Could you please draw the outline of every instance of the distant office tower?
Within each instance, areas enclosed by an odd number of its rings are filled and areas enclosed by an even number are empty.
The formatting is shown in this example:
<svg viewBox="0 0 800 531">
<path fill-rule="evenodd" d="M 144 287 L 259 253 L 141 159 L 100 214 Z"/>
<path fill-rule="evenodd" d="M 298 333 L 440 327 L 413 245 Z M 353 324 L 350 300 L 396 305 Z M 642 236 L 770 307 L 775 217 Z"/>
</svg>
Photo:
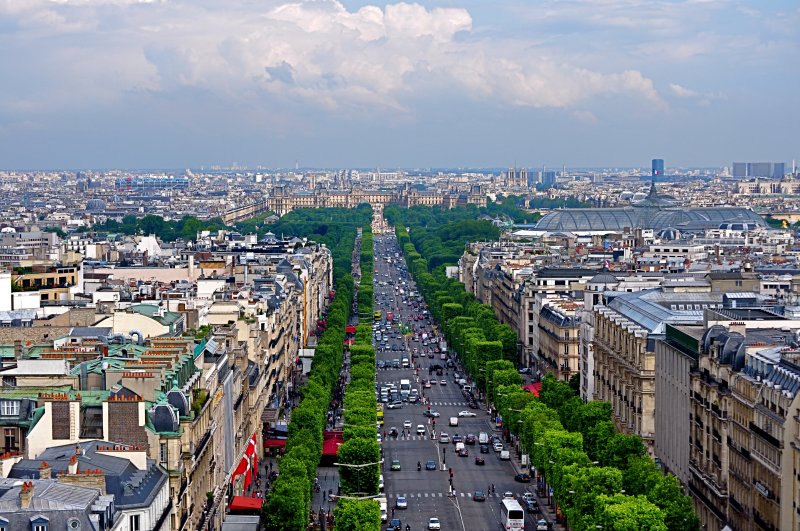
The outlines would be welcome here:
<svg viewBox="0 0 800 531">
<path fill-rule="evenodd" d="M 189 187 L 189 178 L 182 176 L 170 176 L 163 175 L 159 176 L 134 176 L 120 177 L 116 179 L 115 185 L 118 190 L 140 191 L 153 190 L 176 189 L 185 189 Z"/>
<path fill-rule="evenodd" d="M 652 177 L 663 176 L 664 174 L 664 168 L 665 168 L 663 159 L 652 159 L 651 172 Z"/>
<path fill-rule="evenodd" d="M 550 186 L 554 186 L 556 183 L 557 172 L 550 170 L 543 170 L 541 174 L 541 181 L 543 185 Z"/>
<path fill-rule="evenodd" d="M 786 164 L 782 162 L 733 162 L 732 173 L 734 178 L 760 177 L 775 178 L 779 179 L 784 177 L 786 168 Z"/>
</svg>

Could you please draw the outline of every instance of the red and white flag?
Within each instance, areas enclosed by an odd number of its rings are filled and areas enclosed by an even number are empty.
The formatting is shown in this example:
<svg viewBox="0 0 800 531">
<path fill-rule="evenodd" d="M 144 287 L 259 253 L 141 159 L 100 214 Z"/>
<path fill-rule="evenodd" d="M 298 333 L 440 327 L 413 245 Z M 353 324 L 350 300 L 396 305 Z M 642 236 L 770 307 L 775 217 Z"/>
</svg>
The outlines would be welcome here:
<svg viewBox="0 0 800 531">
<path fill-rule="evenodd" d="M 257 442 L 256 435 L 255 432 L 248 442 L 245 451 L 245 456 L 252 458 L 253 471 L 258 471 L 257 456 Z"/>
<path fill-rule="evenodd" d="M 243 456 L 233 474 L 231 480 L 234 481 L 236 477 L 249 471 L 250 464 L 248 458 L 245 456 Z"/>
</svg>

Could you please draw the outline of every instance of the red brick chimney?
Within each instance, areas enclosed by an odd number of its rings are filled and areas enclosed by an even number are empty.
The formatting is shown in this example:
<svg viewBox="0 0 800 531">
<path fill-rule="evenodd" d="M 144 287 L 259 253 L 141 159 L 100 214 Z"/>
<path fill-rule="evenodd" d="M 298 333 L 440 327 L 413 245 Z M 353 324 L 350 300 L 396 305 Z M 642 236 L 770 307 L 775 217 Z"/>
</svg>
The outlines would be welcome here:
<svg viewBox="0 0 800 531">
<path fill-rule="evenodd" d="M 30 503 L 33 496 L 34 491 L 34 487 L 32 482 L 25 482 L 22 486 L 20 492 L 20 507 L 23 509 L 27 509 L 30 507 Z"/>
<path fill-rule="evenodd" d="M 44 460 L 39 467 L 39 475 L 40 473 L 39 479 L 46 480 L 51 479 L 52 467 Z"/>
</svg>

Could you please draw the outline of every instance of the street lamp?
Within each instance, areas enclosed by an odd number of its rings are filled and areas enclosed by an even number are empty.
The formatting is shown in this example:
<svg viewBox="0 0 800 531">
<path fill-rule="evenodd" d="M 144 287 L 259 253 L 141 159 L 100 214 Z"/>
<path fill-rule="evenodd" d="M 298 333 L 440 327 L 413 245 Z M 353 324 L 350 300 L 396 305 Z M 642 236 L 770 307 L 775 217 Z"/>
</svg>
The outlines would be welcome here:
<svg viewBox="0 0 800 531">
<path fill-rule="evenodd" d="M 383 464 L 384 460 L 382 459 L 376 462 L 359 464 L 337 463 L 335 461 L 334 466 L 350 468 L 355 468 L 357 476 L 357 490 L 356 494 L 363 494 L 360 490 L 360 472 L 362 468 L 369 466 L 373 466 Z"/>
</svg>

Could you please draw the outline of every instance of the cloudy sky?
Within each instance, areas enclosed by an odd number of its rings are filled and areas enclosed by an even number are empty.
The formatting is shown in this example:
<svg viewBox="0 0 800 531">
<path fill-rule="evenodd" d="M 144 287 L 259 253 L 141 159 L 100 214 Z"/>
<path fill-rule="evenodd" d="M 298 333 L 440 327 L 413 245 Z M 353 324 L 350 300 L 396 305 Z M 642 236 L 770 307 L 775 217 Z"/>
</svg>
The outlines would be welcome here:
<svg viewBox="0 0 800 531">
<path fill-rule="evenodd" d="M 179 168 L 238 163 L 253 166 L 381 167 L 538 166 L 647 166 L 651 157 L 665 157 L 668 166 L 724 166 L 735 160 L 791 160 L 800 156 L 796 124 L 800 121 L 800 4 L 795 0 L 746 1 L 726 0 L 434 0 L 416 3 L 345 0 L 0 0 L 0 168 Z"/>
</svg>

